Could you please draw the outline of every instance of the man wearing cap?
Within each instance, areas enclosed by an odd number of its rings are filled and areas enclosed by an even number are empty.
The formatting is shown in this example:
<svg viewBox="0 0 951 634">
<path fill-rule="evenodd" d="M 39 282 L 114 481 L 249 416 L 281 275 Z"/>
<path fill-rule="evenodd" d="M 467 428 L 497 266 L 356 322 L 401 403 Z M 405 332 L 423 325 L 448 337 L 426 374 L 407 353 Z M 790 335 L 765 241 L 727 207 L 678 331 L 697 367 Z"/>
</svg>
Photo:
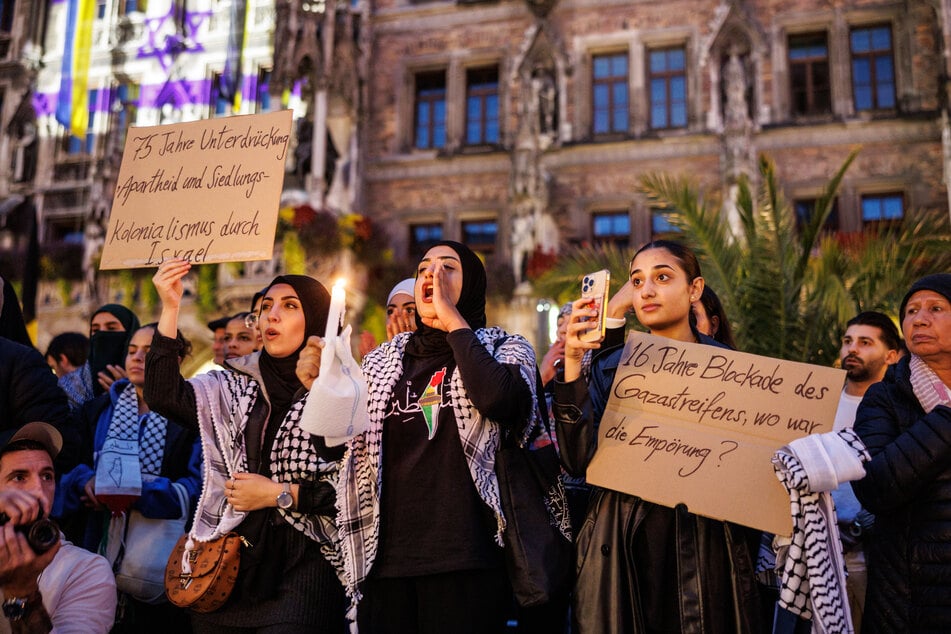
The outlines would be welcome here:
<svg viewBox="0 0 951 634">
<path fill-rule="evenodd" d="M 22 530 L 14 528 L 27 526 L 50 513 L 55 492 L 53 461 L 62 447 L 62 436 L 53 426 L 39 421 L 23 425 L 0 450 L 0 510 L 8 519 L 0 528 L 0 599 L 2 606 L 0 633 L 44 633 L 54 630 L 59 633 L 94 634 L 108 632 L 113 625 L 116 605 L 116 592 L 114 576 L 106 559 L 61 540 L 46 551 L 37 553 Z"/>
</svg>

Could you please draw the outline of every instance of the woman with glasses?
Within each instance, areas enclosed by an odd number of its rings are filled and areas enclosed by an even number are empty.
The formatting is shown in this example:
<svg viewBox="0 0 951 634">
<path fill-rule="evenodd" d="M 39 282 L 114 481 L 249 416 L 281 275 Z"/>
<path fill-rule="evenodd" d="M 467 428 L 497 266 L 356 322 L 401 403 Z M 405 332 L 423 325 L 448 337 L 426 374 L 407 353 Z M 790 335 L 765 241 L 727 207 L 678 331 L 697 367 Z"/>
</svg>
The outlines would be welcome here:
<svg viewBox="0 0 951 634">
<path fill-rule="evenodd" d="M 249 319 L 254 313 L 242 312 L 233 316 L 226 324 L 224 341 L 225 349 L 225 359 L 232 359 L 248 355 L 260 349 L 262 338 L 260 331 L 257 327 L 257 319 L 253 320 L 252 325 L 248 325 Z"/>
</svg>

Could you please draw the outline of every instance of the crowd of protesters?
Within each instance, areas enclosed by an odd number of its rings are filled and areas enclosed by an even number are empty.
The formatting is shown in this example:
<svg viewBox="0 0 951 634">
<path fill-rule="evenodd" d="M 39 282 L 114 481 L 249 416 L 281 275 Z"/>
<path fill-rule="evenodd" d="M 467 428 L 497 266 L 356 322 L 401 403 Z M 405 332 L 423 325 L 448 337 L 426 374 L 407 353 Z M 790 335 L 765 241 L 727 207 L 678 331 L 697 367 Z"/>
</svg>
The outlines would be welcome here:
<svg viewBox="0 0 951 634">
<path fill-rule="evenodd" d="M 180 369 L 192 346 L 178 329 L 184 279 L 193 266 L 180 258 L 162 262 L 152 279 L 162 304 L 158 322 L 143 326 L 130 308 L 110 303 L 91 313 L 88 333 L 60 333 L 43 354 L 33 348 L 11 285 L 0 277 L 0 632 L 245 632 L 488 633 L 511 631 L 557 633 L 951 632 L 951 272 L 924 276 L 909 287 L 894 321 L 883 313 L 863 312 L 845 324 L 839 357 L 845 376 L 832 429 L 864 456 L 864 476 L 830 490 L 838 525 L 831 547 L 847 577 L 840 602 L 825 602 L 815 591 L 801 604 L 783 599 L 787 587 L 775 579 L 789 542 L 747 527 L 584 482 L 622 356 L 628 312 L 653 336 L 725 349 L 736 346 L 729 319 L 690 248 L 663 239 L 643 245 L 631 258 L 628 281 L 604 304 L 606 332 L 599 340 L 584 336 L 599 310 L 589 299 L 577 299 L 560 309 L 556 341 L 538 352 L 522 336 L 486 322 L 486 271 L 478 255 L 459 242 L 437 242 L 419 261 L 415 276 L 396 285 L 387 298 L 386 340 L 380 345 L 366 332 L 359 339 L 368 426 L 342 440 L 313 435 L 302 427 L 303 410 L 340 325 L 332 322 L 332 293 L 308 275 L 280 275 L 254 296 L 248 310 L 211 321 L 216 369 L 186 379 Z M 147 591 L 128 578 L 144 527 L 158 524 L 200 543 L 236 534 L 243 545 L 233 589 L 217 610 L 198 612 L 169 604 L 160 578 Z M 526 487 L 530 472 L 511 471 L 501 458 L 509 438 L 526 452 L 545 446 L 557 450 L 561 470 L 543 497 L 549 525 L 573 552 L 573 559 L 512 559 L 514 541 L 540 539 L 538 532 L 514 535 L 521 523 L 509 489 Z M 24 530 L 50 517 L 59 539 L 40 548 Z M 539 574 L 551 582 L 543 600 L 527 601 L 524 577 Z"/>
</svg>

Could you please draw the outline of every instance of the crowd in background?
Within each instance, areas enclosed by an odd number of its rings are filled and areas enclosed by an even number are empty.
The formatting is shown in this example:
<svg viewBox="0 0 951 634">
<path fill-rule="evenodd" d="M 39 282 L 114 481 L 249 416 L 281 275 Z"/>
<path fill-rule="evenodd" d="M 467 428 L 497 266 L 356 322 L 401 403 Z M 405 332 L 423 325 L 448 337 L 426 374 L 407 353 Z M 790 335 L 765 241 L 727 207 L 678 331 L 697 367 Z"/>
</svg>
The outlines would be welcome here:
<svg viewBox="0 0 951 634">
<path fill-rule="evenodd" d="M 87 333 L 58 333 L 43 355 L 31 345 L 12 286 L 0 277 L 0 520 L 0 591 L 4 603 L 0 631 L 108 631 L 456 633 L 843 632 L 951 632 L 951 273 L 934 273 L 912 284 L 898 309 L 898 326 L 883 313 L 863 312 L 845 325 L 839 358 L 846 376 L 828 443 L 846 443 L 861 472 L 854 480 L 817 493 L 816 518 L 828 498 L 827 547 L 793 541 L 584 482 L 622 353 L 628 312 L 653 336 L 723 348 L 736 348 L 730 321 L 690 248 L 672 240 L 647 243 L 632 255 L 628 281 L 600 309 L 584 298 L 561 307 L 555 342 L 537 352 L 523 336 L 486 323 L 486 271 L 479 257 L 463 244 L 443 240 L 425 252 L 414 277 L 398 283 L 387 297 L 386 340 L 379 344 L 364 332 L 357 343 L 367 390 L 367 427 L 342 443 L 303 430 L 304 405 L 328 353 L 330 293 L 318 279 L 282 274 L 255 295 L 247 310 L 210 321 L 216 369 L 187 379 L 180 369 L 192 346 L 177 327 L 189 261 L 166 260 L 152 278 L 162 304 L 159 321 L 142 326 L 131 308 L 109 303 L 92 312 Z M 243 545 L 233 588 L 220 607 L 204 613 L 169 604 L 161 583 L 133 583 L 130 565 L 146 548 L 144 527 L 162 527 L 204 543 L 236 534 Z M 561 462 L 540 498 L 553 545 L 564 542 L 569 558 L 513 561 L 516 540 L 542 540 L 541 532 L 515 534 L 525 523 L 511 497 L 528 488 L 532 473 L 512 470 L 507 447 L 538 459 L 547 450 Z M 64 541 L 39 552 L 18 527 L 33 525 L 46 515 L 55 519 Z M 524 575 L 548 577 L 543 600 L 528 600 Z M 606 314 L 604 337 L 586 337 L 601 309 Z M 816 572 L 819 557 L 835 569 Z M 67 576 L 64 566 L 88 571 Z"/>
</svg>

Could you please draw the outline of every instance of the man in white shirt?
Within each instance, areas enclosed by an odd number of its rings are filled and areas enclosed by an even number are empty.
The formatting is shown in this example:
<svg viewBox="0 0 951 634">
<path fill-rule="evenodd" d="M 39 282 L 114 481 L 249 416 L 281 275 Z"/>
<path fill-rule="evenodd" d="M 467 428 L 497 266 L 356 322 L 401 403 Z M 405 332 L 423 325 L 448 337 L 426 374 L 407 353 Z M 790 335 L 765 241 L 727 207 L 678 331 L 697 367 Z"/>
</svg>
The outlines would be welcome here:
<svg viewBox="0 0 951 634">
<path fill-rule="evenodd" d="M 846 371 L 846 379 L 840 398 L 833 429 L 837 431 L 853 427 L 857 409 L 867 389 L 873 384 L 882 380 L 889 366 L 897 362 L 902 354 L 902 340 L 894 323 L 888 316 L 878 312 L 865 311 L 848 321 L 840 350 L 841 367 Z M 866 571 L 865 556 L 862 540 L 863 533 L 871 528 L 874 518 L 862 508 L 849 485 L 844 485 L 832 492 L 845 552 L 845 561 L 848 572 L 847 589 L 855 630 L 860 632 L 866 587 Z"/>
<path fill-rule="evenodd" d="M 0 599 L 2 606 L 0 633 L 47 633 L 106 634 L 114 624 L 117 595 L 114 575 L 106 559 L 62 540 L 57 526 L 46 523 L 55 495 L 54 459 L 62 447 L 62 436 L 51 424 L 33 421 L 21 427 L 0 449 L 0 520 L 5 520 L 0 527 Z M 26 526 L 37 527 L 27 535 Z"/>
</svg>

